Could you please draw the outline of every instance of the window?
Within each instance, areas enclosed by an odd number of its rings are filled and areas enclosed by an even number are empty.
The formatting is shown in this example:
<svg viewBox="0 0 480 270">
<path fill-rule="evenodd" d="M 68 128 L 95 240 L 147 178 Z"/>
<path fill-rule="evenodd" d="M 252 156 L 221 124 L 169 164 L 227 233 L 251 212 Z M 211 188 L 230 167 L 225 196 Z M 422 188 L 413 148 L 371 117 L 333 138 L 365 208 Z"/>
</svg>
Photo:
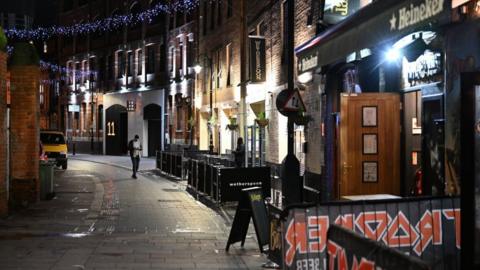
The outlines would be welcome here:
<svg viewBox="0 0 480 270">
<path fill-rule="evenodd" d="M 208 9 L 207 4 L 205 1 L 203 4 L 203 35 L 206 35 L 207 33 L 208 16 Z"/>
<path fill-rule="evenodd" d="M 39 89 L 39 97 L 40 107 L 43 108 L 44 108 L 45 102 L 45 92 L 44 85 L 42 84 L 40 84 Z"/>
<path fill-rule="evenodd" d="M 221 49 L 220 49 L 216 51 L 216 57 L 215 55 L 216 63 L 216 67 L 215 74 L 216 72 L 215 88 L 217 89 L 221 87 L 221 83 L 220 85 L 222 74 L 222 61 L 221 57 L 222 53 L 221 54 Z"/>
<path fill-rule="evenodd" d="M 177 106 L 176 109 L 176 113 L 177 127 L 177 131 L 183 131 L 184 117 L 183 107 L 179 106 Z"/>
<path fill-rule="evenodd" d="M 232 82 L 231 84 L 232 78 L 231 80 L 232 68 L 232 58 L 233 56 L 231 47 L 231 43 L 226 46 L 226 66 L 227 70 L 226 79 L 226 84 L 227 86 L 231 86 Z"/>
<path fill-rule="evenodd" d="M 127 54 L 127 76 L 132 76 L 134 73 L 134 69 L 133 52 L 131 51 L 130 50 Z"/>
<path fill-rule="evenodd" d="M 175 70 L 175 47 L 170 47 L 169 52 L 169 71 L 172 75 Z"/>
<path fill-rule="evenodd" d="M 137 71 L 137 75 L 141 75 L 142 73 L 142 66 L 143 58 L 143 54 L 142 50 L 137 50 L 136 63 Z"/>
<path fill-rule="evenodd" d="M 223 9 L 222 4 L 222 0 L 218 0 L 217 9 L 217 24 L 220 25 L 222 24 L 222 15 Z"/>
<path fill-rule="evenodd" d="M 160 52 L 159 65 L 159 69 L 161 72 L 165 72 L 166 58 L 165 46 L 166 45 L 162 44 L 160 46 Z"/>
<path fill-rule="evenodd" d="M 146 59 L 146 68 L 147 74 L 151 74 L 155 73 L 155 46 L 153 45 L 151 45 L 146 47 L 147 52 Z"/>
<path fill-rule="evenodd" d="M 74 66 L 72 62 L 67 62 L 67 75 L 68 73 L 67 77 L 67 81 L 68 85 L 72 85 L 74 80 Z"/>
<path fill-rule="evenodd" d="M 286 60 L 287 40 L 288 36 L 287 29 L 288 17 L 287 10 L 287 2 L 284 0 L 282 1 L 281 10 L 281 37 L 282 51 L 282 55 L 281 60 L 282 64 L 285 64 Z"/>
<path fill-rule="evenodd" d="M 216 1 L 210 1 L 210 29 L 213 30 L 215 26 L 215 13 Z"/>
<path fill-rule="evenodd" d="M 184 74 L 184 70 L 183 66 L 184 62 L 184 48 L 183 41 L 181 41 L 179 42 L 178 55 L 178 62 L 176 65 L 176 76 L 181 76 Z"/>
<path fill-rule="evenodd" d="M 81 106 L 82 117 L 80 123 L 81 121 L 81 131 L 85 131 L 86 127 L 86 123 L 87 117 L 86 119 L 87 114 L 86 112 L 87 108 L 86 103 L 82 103 Z"/>
<path fill-rule="evenodd" d="M 108 71 L 107 76 L 108 76 L 107 80 L 113 80 L 115 77 L 115 56 L 116 55 L 112 54 L 108 56 L 108 64 L 107 62 Z"/>
<path fill-rule="evenodd" d="M 125 55 L 123 51 L 119 51 L 118 53 L 117 51 L 117 68 L 118 66 L 117 74 L 117 78 L 122 78 L 126 70 L 126 59 Z"/>
<path fill-rule="evenodd" d="M 227 16 L 228 18 L 232 17 L 233 13 L 233 0 L 228 0 L 227 5 L 228 5 L 227 10 Z"/>
<path fill-rule="evenodd" d="M 99 72 L 97 65 L 97 61 L 96 57 L 92 57 L 90 58 L 89 69 L 89 80 L 92 82 L 96 81 L 97 78 L 96 73 Z"/>
<path fill-rule="evenodd" d="M 98 108 L 98 116 L 97 120 L 98 118 L 97 124 L 98 130 L 103 130 L 103 105 L 99 105 Z"/>
<path fill-rule="evenodd" d="M 77 62 L 75 66 L 75 82 L 77 85 L 81 83 L 81 70 L 82 72 L 81 63 L 79 62 Z"/>
</svg>

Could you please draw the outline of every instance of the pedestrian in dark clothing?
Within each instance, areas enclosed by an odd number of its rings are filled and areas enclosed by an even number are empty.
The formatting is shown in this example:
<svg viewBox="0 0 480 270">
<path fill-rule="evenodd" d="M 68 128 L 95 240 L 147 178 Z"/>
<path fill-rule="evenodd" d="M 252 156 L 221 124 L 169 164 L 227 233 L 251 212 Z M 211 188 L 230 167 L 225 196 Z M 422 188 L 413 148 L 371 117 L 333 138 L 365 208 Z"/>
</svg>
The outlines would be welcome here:
<svg viewBox="0 0 480 270">
<path fill-rule="evenodd" d="M 139 140 L 139 136 L 135 135 L 134 139 L 129 142 L 128 147 L 128 148 L 132 162 L 132 172 L 133 170 L 132 178 L 137 179 L 136 174 L 138 171 L 140 159 L 140 154 L 142 150 L 142 146 Z"/>
<path fill-rule="evenodd" d="M 242 167 L 244 166 L 245 152 L 245 146 L 243 142 L 243 138 L 241 137 L 240 136 L 237 140 L 237 146 L 235 150 L 234 152 L 233 150 L 236 167 Z"/>
</svg>

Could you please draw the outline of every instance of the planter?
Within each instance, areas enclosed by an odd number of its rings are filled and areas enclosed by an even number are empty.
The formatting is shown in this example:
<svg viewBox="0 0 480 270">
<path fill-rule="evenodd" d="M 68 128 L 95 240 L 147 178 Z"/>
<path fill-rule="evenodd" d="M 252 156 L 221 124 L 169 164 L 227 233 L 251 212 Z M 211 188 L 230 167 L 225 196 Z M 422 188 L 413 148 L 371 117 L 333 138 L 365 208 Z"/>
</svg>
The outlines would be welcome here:
<svg viewBox="0 0 480 270">
<path fill-rule="evenodd" d="M 305 126 L 312 120 L 310 116 L 298 116 L 293 119 L 293 120 L 296 125 L 301 125 Z"/>
<path fill-rule="evenodd" d="M 232 130 L 237 130 L 238 128 L 238 124 L 229 124 L 228 126 L 227 124 L 227 129 L 231 130 L 234 131 Z"/>
<path fill-rule="evenodd" d="M 255 121 L 258 125 L 258 126 L 262 127 L 266 127 L 269 123 L 269 119 L 256 119 Z"/>
</svg>

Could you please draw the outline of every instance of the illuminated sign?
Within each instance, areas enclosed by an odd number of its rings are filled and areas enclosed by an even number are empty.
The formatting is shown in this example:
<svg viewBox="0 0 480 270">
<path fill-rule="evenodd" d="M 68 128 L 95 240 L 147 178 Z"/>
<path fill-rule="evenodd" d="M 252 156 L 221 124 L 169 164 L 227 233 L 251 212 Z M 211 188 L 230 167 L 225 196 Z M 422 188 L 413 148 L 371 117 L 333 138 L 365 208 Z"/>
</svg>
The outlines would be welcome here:
<svg viewBox="0 0 480 270">
<path fill-rule="evenodd" d="M 72 105 L 68 105 L 68 111 L 71 112 L 80 112 L 80 106 L 78 105 L 74 105 L 70 104 Z"/>
<path fill-rule="evenodd" d="M 438 52 L 426 51 L 421 55 L 414 61 L 410 62 L 405 58 L 403 59 L 402 68 L 402 72 L 404 87 L 405 88 L 431 83 L 438 82 L 442 80 L 442 54 Z"/>
</svg>

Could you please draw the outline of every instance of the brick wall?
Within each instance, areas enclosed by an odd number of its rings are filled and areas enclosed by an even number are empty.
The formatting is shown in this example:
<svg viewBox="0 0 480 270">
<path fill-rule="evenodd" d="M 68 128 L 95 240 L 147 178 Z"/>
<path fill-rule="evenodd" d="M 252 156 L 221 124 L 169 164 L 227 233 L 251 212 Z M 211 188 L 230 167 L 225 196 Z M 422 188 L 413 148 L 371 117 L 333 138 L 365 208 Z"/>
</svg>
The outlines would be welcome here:
<svg viewBox="0 0 480 270">
<path fill-rule="evenodd" d="M 0 52 L 0 143 L 0 207 L 0 217 L 6 216 L 8 212 L 7 193 L 7 164 L 6 139 L 6 78 L 6 66 L 7 56 L 4 52 Z"/>
<path fill-rule="evenodd" d="M 11 74 L 11 201 L 14 206 L 24 206 L 37 200 L 39 193 L 39 96 L 38 92 L 39 78 L 39 68 L 36 66 L 15 66 L 10 70 Z"/>
</svg>

